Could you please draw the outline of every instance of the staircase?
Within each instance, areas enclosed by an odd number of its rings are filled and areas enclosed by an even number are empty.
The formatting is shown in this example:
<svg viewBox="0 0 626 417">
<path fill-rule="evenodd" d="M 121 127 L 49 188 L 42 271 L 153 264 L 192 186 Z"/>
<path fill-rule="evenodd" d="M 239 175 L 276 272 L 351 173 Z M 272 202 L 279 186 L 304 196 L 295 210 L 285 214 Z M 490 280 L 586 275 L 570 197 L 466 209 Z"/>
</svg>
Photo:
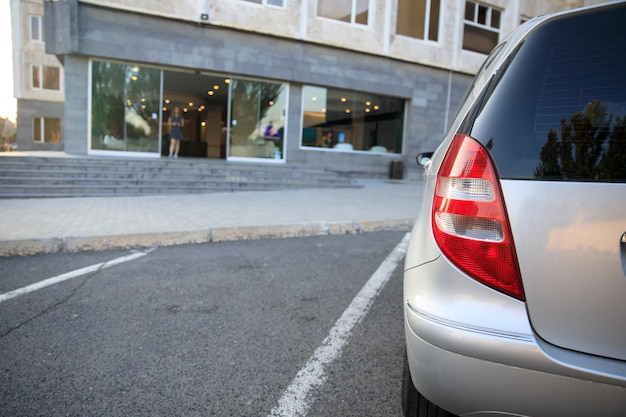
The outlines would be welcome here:
<svg viewBox="0 0 626 417">
<path fill-rule="evenodd" d="M 204 193 L 219 192 L 320 188 L 348 188 L 359 187 L 351 179 L 319 169 L 286 165 L 232 162 L 228 161 L 190 158 L 171 159 L 167 158 L 156 159 L 100 157 L 16 156 L 0 156 L 0 198 L 37 198 L 60 197 L 127 196 L 158 194 Z"/>
</svg>

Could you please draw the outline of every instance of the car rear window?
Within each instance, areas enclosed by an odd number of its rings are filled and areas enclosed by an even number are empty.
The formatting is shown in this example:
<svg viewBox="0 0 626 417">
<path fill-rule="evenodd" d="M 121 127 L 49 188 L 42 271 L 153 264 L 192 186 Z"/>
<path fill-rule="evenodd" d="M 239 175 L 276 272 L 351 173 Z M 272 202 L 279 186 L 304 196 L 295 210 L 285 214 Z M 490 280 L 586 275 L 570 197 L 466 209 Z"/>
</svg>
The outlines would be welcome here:
<svg viewBox="0 0 626 417">
<path fill-rule="evenodd" d="M 488 148 L 495 162 L 501 178 L 575 181 L 626 182 L 626 32 L 622 29 L 626 18 L 626 5 L 622 4 L 577 13 L 548 21 L 531 33 L 509 59 L 487 88 L 484 98 L 474 108 L 461 128 L 462 133 L 467 133 L 479 140 Z"/>
</svg>

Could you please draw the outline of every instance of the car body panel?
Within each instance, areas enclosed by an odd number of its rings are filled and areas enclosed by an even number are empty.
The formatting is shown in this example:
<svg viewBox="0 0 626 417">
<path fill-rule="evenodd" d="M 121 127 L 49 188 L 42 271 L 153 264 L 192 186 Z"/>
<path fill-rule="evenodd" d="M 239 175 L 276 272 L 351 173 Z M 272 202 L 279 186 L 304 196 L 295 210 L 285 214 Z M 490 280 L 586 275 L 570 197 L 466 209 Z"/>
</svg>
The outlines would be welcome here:
<svg viewBox="0 0 626 417">
<path fill-rule="evenodd" d="M 620 246 L 621 238 L 626 230 L 626 187 L 622 184 L 516 181 L 501 181 L 518 256 L 532 326 L 541 338 L 552 344 L 574 350 L 626 361 L 626 277 L 623 270 Z"/>
<path fill-rule="evenodd" d="M 413 381 L 417 389 L 432 402 L 460 416 L 484 417 L 505 416 L 564 417 L 587 417 L 592 416 L 623 417 L 626 409 L 626 390 L 624 386 L 590 382 L 585 379 L 562 375 L 553 372 L 532 370 L 525 367 L 504 365 L 500 363 L 457 353 L 433 344 L 412 332 L 413 326 L 421 330 L 421 325 L 409 325 L 410 321 L 422 321 L 424 326 L 433 326 L 435 333 L 439 326 L 420 317 L 407 319 L 406 335 L 408 360 Z M 490 338 L 483 342 L 493 349 L 511 349 L 511 358 L 515 353 L 524 357 L 541 354 L 532 344 L 520 342 L 517 348 L 512 348 L 513 342 L 496 343 Z M 481 341 L 477 338 L 476 345 L 481 345 Z M 530 349 L 530 354 L 526 355 L 526 349 Z"/>
</svg>

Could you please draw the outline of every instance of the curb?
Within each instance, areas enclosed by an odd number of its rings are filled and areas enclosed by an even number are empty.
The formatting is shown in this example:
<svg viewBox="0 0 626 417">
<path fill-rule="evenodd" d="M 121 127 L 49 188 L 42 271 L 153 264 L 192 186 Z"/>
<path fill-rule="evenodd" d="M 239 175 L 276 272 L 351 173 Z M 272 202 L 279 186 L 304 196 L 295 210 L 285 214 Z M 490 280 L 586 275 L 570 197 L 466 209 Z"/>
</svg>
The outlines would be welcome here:
<svg viewBox="0 0 626 417">
<path fill-rule="evenodd" d="M 289 225 L 212 228 L 203 230 L 146 233 L 82 237 L 69 237 L 0 241 L 0 257 L 39 255 L 61 252 L 75 253 L 85 251 L 144 248 L 159 246 L 166 246 L 224 242 L 242 240 L 251 240 L 271 238 L 285 238 L 362 233 L 366 232 L 389 231 L 410 231 L 415 219 L 394 219 L 339 223 L 313 223 Z"/>
</svg>

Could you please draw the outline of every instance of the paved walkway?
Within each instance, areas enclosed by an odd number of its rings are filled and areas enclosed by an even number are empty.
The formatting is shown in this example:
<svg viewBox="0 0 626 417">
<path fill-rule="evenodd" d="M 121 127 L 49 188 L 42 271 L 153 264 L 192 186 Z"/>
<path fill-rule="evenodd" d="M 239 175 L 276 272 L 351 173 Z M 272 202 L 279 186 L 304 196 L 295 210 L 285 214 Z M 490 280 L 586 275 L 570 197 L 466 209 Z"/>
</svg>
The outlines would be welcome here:
<svg viewBox="0 0 626 417">
<path fill-rule="evenodd" d="M 33 199 L 0 199 L 0 256 L 26 255 L 56 252 L 146 247 L 272 237 L 289 237 L 387 230 L 410 230 L 420 206 L 422 183 L 414 181 L 364 180 L 358 182 L 364 187 L 352 189 L 321 189 L 286 191 L 255 191 L 184 195 Z"/>
</svg>

